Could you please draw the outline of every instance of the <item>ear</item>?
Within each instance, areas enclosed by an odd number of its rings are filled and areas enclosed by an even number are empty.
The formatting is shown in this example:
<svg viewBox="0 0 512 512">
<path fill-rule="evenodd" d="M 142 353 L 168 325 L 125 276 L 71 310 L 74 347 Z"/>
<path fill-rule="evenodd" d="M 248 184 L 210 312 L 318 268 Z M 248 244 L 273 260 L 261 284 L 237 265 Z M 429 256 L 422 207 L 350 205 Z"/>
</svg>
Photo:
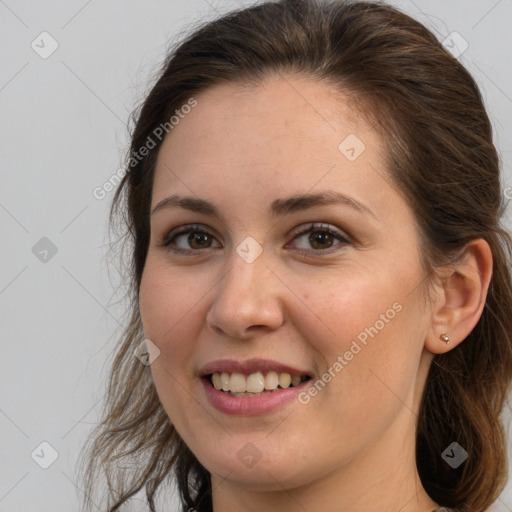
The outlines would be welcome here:
<svg viewBox="0 0 512 512">
<path fill-rule="evenodd" d="M 432 353 L 437 354 L 447 352 L 460 343 L 466 338 L 475 326 L 480 318 L 484 307 L 492 274 L 493 261 L 491 249 L 486 241 L 482 239 L 475 239 L 468 243 L 458 263 L 452 266 L 441 269 L 439 283 L 436 287 L 435 297 L 432 303 L 432 322 L 425 343 L 425 348 Z M 450 345 L 440 339 L 441 334 L 449 335 Z"/>
</svg>

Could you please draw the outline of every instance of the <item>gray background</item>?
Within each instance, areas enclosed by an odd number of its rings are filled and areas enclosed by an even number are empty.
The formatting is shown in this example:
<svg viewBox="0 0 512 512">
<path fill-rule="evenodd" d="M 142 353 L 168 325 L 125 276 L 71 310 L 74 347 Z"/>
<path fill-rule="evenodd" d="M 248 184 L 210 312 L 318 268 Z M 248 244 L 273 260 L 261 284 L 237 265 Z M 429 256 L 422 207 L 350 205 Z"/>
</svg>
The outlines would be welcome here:
<svg viewBox="0 0 512 512">
<path fill-rule="evenodd" d="M 128 143 L 126 125 L 129 114 L 147 90 L 164 57 L 167 41 L 186 33 L 196 22 L 253 2 L 200 0 L 156 2 L 99 0 L 42 2 L 17 0 L 0 0 L 0 136 L 1 158 L 0 216 L 1 244 L 0 294 L 2 355 L 0 366 L 0 512 L 49 511 L 55 512 L 78 510 L 75 462 L 87 432 L 98 418 L 111 351 L 123 320 L 124 305 L 117 290 L 118 277 L 114 267 L 108 267 L 107 211 L 113 192 L 101 201 L 92 195 L 120 166 Z M 480 84 L 494 127 L 496 144 L 502 156 L 505 186 L 512 186 L 512 79 L 511 52 L 512 0 L 441 0 L 425 2 L 405 0 L 392 2 L 430 27 L 442 40 L 455 31 L 470 45 L 459 57 Z M 497 512 L 512 511 L 512 483 L 492 509 Z M 50 443 L 59 456 L 46 470 L 37 465 L 51 462 L 51 451 L 42 442 Z M 47 31 L 59 46 L 49 57 L 52 41 L 41 32 Z"/>
</svg>

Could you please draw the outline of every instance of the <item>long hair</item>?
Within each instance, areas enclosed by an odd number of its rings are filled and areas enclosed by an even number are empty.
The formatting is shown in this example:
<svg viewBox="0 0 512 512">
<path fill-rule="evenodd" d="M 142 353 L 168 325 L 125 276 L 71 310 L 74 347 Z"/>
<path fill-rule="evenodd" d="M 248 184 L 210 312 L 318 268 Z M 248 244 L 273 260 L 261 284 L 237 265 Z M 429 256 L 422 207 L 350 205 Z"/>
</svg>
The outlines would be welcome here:
<svg viewBox="0 0 512 512">
<path fill-rule="evenodd" d="M 337 86 L 339 91 L 354 98 L 360 112 L 373 122 L 386 145 L 386 166 L 393 181 L 414 212 L 422 239 L 424 267 L 431 270 L 452 260 L 472 239 L 483 238 L 492 247 L 493 272 L 484 310 L 475 328 L 459 346 L 433 358 L 420 407 L 416 436 L 416 456 L 418 472 L 426 492 L 439 504 L 464 511 L 483 512 L 495 501 L 506 484 L 507 464 L 505 433 L 501 417 L 512 376 L 512 334 L 511 238 L 500 223 L 505 207 L 500 181 L 500 161 L 493 142 L 491 125 L 476 82 L 460 62 L 450 54 L 427 28 L 407 15 L 383 3 L 360 1 L 281 0 L 234 11 L 200 26 L 170 51 L 154 87 L 134 114 L 130 151 L 126 158 L 126 174 L 116 191 L 111 210 L 111 224 L 120 227 L 129 258 L 126 274 L 132 315 L 115 353 L 101 419 L 83 450 L 84 506 L 92 508 L 94 493 L 103 475 L 107 484 L 108 512 L 115 512 L 137 492 L 145 491 L 150 510 L 155 512 L 156 491 L 175 481 L 183 509 L 212 512 L 210 475 L 179 437 L 159 401 L 149 370 L 132 353 L 144 337 L 138 306 L 138 293 L 149 243 L 149 217 L 155 161 L 163 138 L 156 137 L 158 127 L 172 128 L 171 117 L 199 93 L 218 83 L 259 84 L 269 73 L 294 74 Z M 470 455 L 458 469 L 452 469 L 440 455 L 455 439 Z M 153 148 L 142 152 L 151 138 Z"/>
</svg>

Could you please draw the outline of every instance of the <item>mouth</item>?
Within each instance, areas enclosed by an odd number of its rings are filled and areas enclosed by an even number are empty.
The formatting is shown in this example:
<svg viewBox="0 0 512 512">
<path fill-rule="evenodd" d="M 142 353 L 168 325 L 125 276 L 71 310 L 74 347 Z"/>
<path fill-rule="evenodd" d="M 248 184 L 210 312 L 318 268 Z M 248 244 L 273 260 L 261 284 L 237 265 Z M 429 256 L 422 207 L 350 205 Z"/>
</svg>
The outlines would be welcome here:
<svg viewBox="0 0 512 512">
<path fill-rule="evenodd" d="M 210 386 L 223 393 L 235 397 L 254 397 L 278 393 L 290 388 L 294 388 L 311 379 L 311 376 L 307 375 L 292 374 L 287 372 L 281 372 L 269 371 L 267 372 L 257 372 L 246 375 L 242 373 L 216 372 L 208 374 L 202 377 L 205 382 Z"/>
<path fill-rule="evenodd" d="M 221 359 L 207 363 L 198 373 L 207 399 L 213 407 L 222 413 L 231 415 L 248 416 L 270 414 L 285 406 L 290 407 L 311 383 L 312 373 L 304 368 L 294 367 L 276 360 L 254 358 L 246 360 L 226 359 Z"/>
</svg>

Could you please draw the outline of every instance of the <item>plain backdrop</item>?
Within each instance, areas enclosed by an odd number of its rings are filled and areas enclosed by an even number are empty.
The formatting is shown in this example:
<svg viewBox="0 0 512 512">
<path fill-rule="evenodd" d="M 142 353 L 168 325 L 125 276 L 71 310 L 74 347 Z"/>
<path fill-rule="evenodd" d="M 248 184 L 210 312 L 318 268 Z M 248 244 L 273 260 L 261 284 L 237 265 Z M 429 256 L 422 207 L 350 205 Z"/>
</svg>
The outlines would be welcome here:
<svg viewBox="0 0 512 512">
<path fill-rule="evenodd" d="M 78 497 L 82 491 L 74 475 L 78 453 L 101 408 L 109 357 L 123 322 L 123 304 L 116 292 L 118 278 L 114 267 L 107 267 L 107 215 L 113 192 L 97 200 L 92 190 L 103 185 L 120 166 L 128 143 L 126 127 L 129 115 L 147 90 L 163 60 L 168 43 L 186 34 L 198 22 L 253 2 L 208 0 L 124 2 L 111 0 L 47 1 L 0 0 L 0 185 L 1 264 L 0 269 L 1 346 L 0 373 L 0 512 L 66 512 L 79 510 Z M 502 156 L 504 185 L 512 187 L 512 63 L 512 0 L 440 0 L 424 2 L 405 0 L 392 2 L 428 26 L 442 40 L 449 39 L 480 86 L 495 130 L 495 142 Z M 512 511 L 512 483 L 492 509 L 496 512 Z"/>
</svg>

